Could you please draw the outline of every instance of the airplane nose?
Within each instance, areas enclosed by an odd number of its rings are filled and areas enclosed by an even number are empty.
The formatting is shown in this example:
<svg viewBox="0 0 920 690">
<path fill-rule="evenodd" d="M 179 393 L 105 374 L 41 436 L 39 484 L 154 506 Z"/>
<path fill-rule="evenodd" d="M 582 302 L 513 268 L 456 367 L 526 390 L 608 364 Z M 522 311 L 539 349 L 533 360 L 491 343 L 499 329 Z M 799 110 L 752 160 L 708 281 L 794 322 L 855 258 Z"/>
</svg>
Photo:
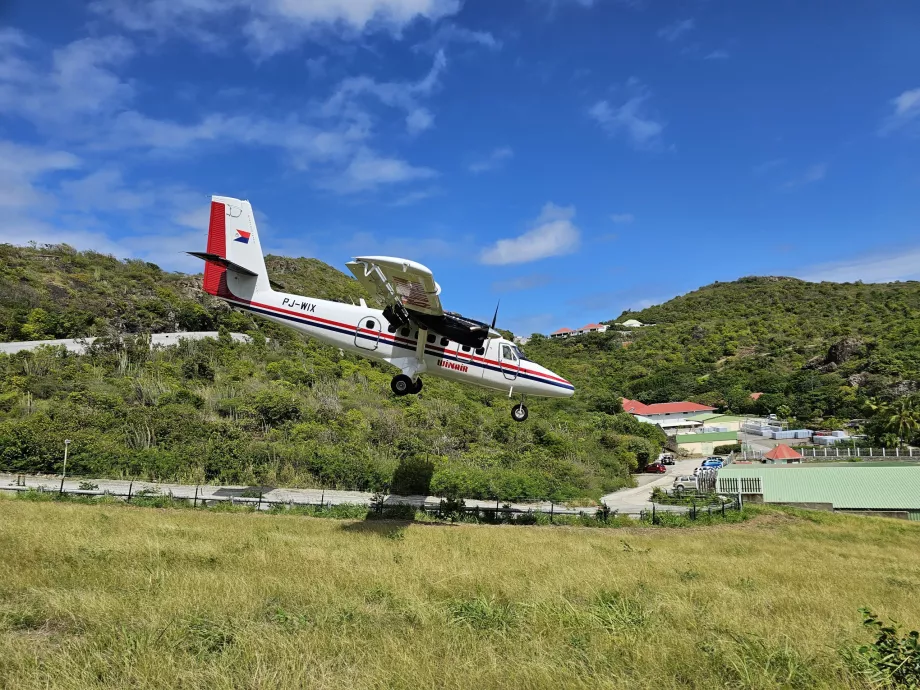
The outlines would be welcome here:
<svg viewBox="0 0 920 690">
<path fill-rule="evenodd" d="M 563 397 L 568 398 L 573 396 L 574 392 L 574 385 L 572 384 L 562 377 L 547 369 L 546 372 L 557 385 L 554 387 L 558 389 L 558 397 Z"/>
</svg>

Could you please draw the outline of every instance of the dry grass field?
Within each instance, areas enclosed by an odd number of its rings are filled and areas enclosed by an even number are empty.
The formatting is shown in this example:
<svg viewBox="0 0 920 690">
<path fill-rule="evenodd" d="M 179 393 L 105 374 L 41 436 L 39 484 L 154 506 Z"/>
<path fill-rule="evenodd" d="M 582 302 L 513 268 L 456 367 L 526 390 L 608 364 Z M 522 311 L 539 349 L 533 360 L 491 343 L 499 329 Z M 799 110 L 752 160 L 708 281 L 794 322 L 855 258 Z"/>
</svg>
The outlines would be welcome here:
<svg viewBox="0 0 920 690">
<path fill-rule="evenodd" d="M 743 524 L 685 529 L 450 526 L 28 501 L 0 497 L 0 687 L 7 688 L 571 688 L 867 688 L 850 651 L 868 640 L 858 610 L 862 605 L 916 628 L 920 619 L 920 524 L 889 520 L 767 510 Z"/>
</svg>

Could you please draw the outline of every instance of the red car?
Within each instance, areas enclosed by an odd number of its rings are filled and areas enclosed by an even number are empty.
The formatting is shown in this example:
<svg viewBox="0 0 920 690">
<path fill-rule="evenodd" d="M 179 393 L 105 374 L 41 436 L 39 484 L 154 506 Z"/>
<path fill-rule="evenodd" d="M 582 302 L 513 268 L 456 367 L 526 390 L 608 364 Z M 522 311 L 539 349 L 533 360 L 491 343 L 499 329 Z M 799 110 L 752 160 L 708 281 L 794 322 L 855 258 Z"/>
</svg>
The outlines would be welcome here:
<svg viewBox="0 0 920 690">
<path fill-rule="evenodd" d="M 666 473 L 667 469 L 666 469 L 665 465 L 659 462 L 655 462 L 650 464 L 645 467 L 644 472 L 649 473 Z"/>
</svg>

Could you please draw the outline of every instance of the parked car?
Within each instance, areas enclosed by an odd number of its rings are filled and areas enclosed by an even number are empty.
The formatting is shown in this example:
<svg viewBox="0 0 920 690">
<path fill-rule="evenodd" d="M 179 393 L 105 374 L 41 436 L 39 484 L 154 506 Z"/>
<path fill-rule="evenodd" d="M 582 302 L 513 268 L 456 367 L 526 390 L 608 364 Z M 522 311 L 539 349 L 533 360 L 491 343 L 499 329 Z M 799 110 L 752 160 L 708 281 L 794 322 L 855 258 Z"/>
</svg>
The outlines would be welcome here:
<svg viewBox="0 0 920 690">
<path fill-rule="evenodd" d="M 645 467 L 644 472 L 649 473 L 665 473 L 667 470 L 664 464 L 659 462 L 655 462 L 650 464 Z"/>
<path fill-rule="evenodd" d="M 708 469 L 718 469 L 723 468 L 724 464 L 722 460 L 717 458 L 708 458 L 702 463 L 701 468 Z"/>
<path fill-rule="evenodd" d="M 661 458 L 659 458 L 659 462 L 665 465 L 675 465 L 675 460 L 673 454 L 663 454 Z"/>
<path fill-rule="evenodd" d="M 685 491 L 695 491 L 698 489 L 696 476 L 689 476 L 683 475 L 675 478 L 674 482 L 672 486 L 672 491 L 676 493 L 681 493 Z"/>
</svg>

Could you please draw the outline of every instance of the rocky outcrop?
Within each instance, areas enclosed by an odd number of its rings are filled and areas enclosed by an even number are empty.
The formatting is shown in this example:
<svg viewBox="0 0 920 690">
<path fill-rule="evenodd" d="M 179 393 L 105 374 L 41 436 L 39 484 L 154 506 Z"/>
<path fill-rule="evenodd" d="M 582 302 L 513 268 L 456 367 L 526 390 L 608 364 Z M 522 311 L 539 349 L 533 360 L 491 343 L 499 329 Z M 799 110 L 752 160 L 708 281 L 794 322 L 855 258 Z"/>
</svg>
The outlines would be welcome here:
<svg viewBox="0 0 920 690">
<path fill-rule="evenodd" d="M 841 340 L 831 346 L 825 358 L 825 364 L 835 363 L 839 365 L 847 361 L 855 356 L 865 355 L 865 342 L 856 338 L 849 337 Z"/>
<path fill-rule="evenodd" d="M 847 337 L 831 345 L 826 355 L 812 357 L 803 365 L 802 369 L 813 369 L 823 373 L 835 372 L 840 365 L 857 356 L 864 356 L 866 352 L 866 343 L 858 338 Z"/>
</svg>

